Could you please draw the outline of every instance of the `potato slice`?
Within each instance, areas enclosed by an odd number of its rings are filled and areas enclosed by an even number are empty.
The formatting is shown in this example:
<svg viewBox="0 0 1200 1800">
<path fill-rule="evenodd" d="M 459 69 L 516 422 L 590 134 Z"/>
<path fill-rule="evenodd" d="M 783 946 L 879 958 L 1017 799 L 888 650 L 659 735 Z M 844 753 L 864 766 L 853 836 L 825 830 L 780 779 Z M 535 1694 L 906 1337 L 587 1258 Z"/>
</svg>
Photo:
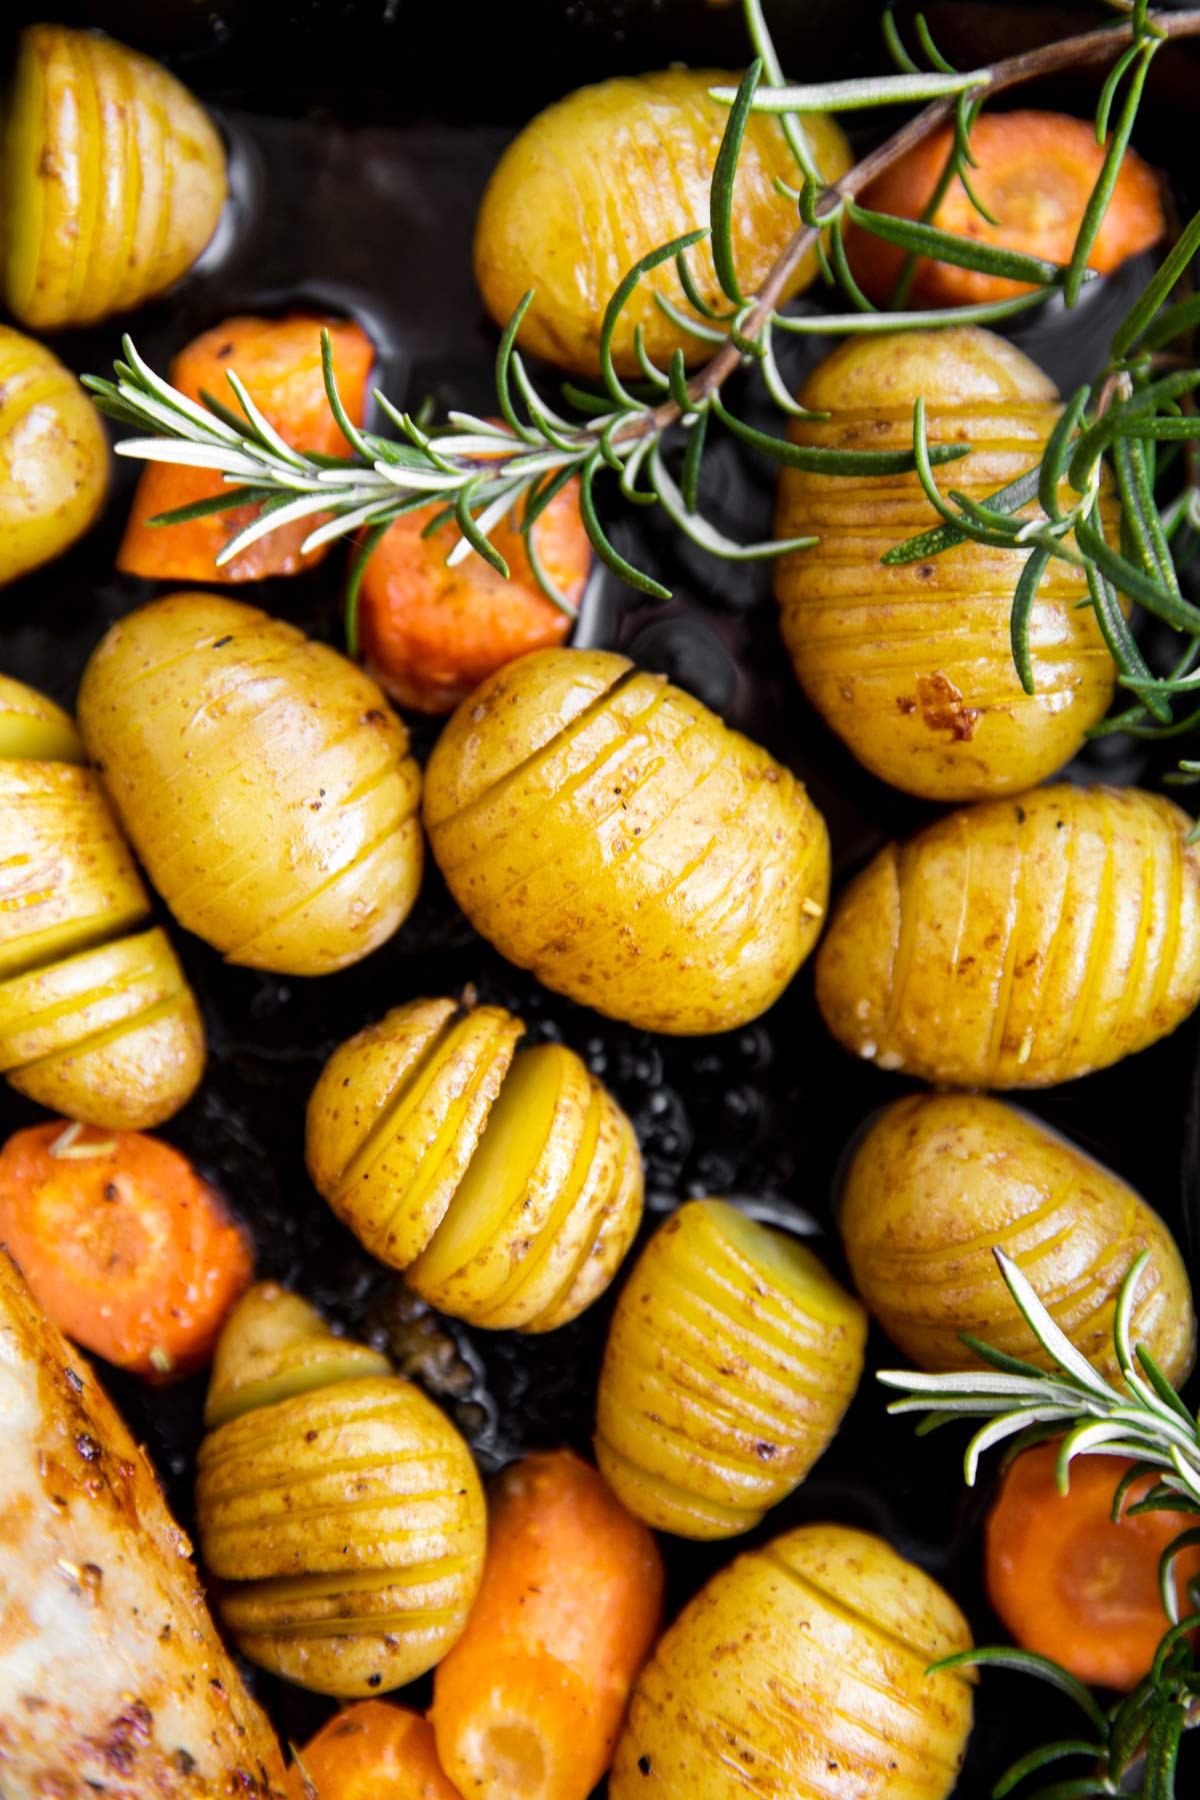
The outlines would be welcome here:
<svg viewBox="0 0 1200 1800">
<path fill-rule="evenodd" d="M 87 759 L 75 723 L 68 714 L 40 693 L 9 676 L 0 675 L 0 760 L 12 758 L 35 761 L 82 763 Z"/>
</svg>

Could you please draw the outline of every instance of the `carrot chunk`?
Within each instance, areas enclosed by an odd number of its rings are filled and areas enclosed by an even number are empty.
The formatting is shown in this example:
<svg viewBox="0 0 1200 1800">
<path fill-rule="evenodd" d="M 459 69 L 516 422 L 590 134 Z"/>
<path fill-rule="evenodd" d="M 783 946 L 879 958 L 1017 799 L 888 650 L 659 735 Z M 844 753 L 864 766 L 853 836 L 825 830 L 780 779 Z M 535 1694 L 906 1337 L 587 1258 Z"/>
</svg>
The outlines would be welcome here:
<svg viewBox="0 0 1200 1800">
<path fill-rule="evenodd" d="M 236 399 L 225 375 L 234 371 L 270 424 L 296 450 L 339 456 L 350 455 L 350 448 L 331 414 L 323 384 L 320 337 L 323 326 L 331 333 L 335 377 L 347 414 L 355 424 L 361 424 L 374 349 L 358 324 L 310 315 L 295 315 L 279 320 L 237 316 L 198 336 L 175 358 L 169 375 L 173 385 L 194 401 L 205 391 L 236 412 Z M 116 565 L 125 572 L 159 580 L 217 582 L 250 581 L 309 568 L 322 558 L 324 549 L 301 555 L 300 546 L 326 515 L 311 516 L 282 527 L 249 546 L 219 570 L 214 560 L 229 538 L 257 515 L 257 507 L 239 508 L 173 525 L 151 526 L 149 519 L 225 492 L 228 485 L 214 471 L 151 462 L 141 475 Z"/>
<path fill-rule="evenodd" d="M 567 1451 L 529 1456 L 504 1472 L 491 1496 L 488 1551 L 483 1583 L 463 1636 L 436 1670 L 432 1719 L 442 1766 L 463 1794 L 482 1800 L 585 1800 L 609 1766 L 632 1684 L 661 1624 L 663 1576 L 659 1553 L 650 1532 L 623 1509 L 595 1470 Z"/>
<path fill-rule="evenodd" d="M 368 1700 L 353 1705 L 334 1715 L 299 1754 L 300 1767 L 321 1800 L 460 1800 L 459 1793 L 439 1767 L 432 1725 L 418 1713 L 382 1701 Z"/>
<path fill-rule="evenodd" d="M 101 1133 L 58 1121 L 17 1132 L 0 1151 L 0 1241 L 13 1254 L 42 1310 L 70 1338 L 118 1366 L 160 1381 L 186 1372 L 208 1360 L 223 1318 L 253 1277 L 250 1246 L 219 1196 L 178 1152 L 154 1138 L 137 1132 Z"/>
</svg>

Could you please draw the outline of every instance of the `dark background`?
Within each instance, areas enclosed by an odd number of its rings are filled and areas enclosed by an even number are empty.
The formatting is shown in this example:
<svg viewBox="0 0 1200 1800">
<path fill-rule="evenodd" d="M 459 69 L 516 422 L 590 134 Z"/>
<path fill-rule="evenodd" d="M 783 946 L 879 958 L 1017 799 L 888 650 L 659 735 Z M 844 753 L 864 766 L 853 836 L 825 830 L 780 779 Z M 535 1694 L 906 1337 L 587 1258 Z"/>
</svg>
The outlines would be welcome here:
<svg viewBox="0 0 1200 1800">
<path fill-rule="evenodd" d="M 191 278 L 131 320 L 139 350 L 160 369 L 187 339 L 231 312 L 312 304 L 357 315 L 378 346 L 378 380 L 396 403 L 488 408 L 496 337 L 473 292 L 469 250 L 478 195 L 502 145 L 536 108 L 585 80 L 680 60 L 736 66 L 746 60 L 739 6 L 700 0 L 536 0 L 480 6 L 421 1 L 97 0 L 55 16 L 102 27 L 165 59 L 214 109 L 230 142 L 234 199 L 217 239 Z M 350 1328 L 387 1344 L 451 1411 L 488 1471 L 528 1448 L 567 1442 L 588 1450 L 595 1377 L 611 1298 L 549 1340 L 479 1332 L 433 1315 L 361 1252 L 312 1191 L 303 1167 L 303 1107 L 325 1056 L 367 1020 L 414 994 L 456 992 L 466 983 L 523 1014 L 533 1036 L 563 1036 L 601 1073 L 634 1120 L 647 1163 L 650 1219 L 685 1195 L 724 1192 L 818 1238 L 820 1253 L 842 1268 L 831 1216 L 839 1161 L 867 1114 L 907 1085 L 842 1056 L 816 1016 L 807 969 L 768 1017 L 746 1031 L 710 1040 L 649 1039 L 545 993 L 486 949 L 456 914 L 432 870 L 413 918 L 365 967 L 311 983 L 227 969 L 205 945 L 173 931 L 207 1015 L 211 1069 L 199 1097 L 163 1131 L 220 1184 L 255 1236 L 261 1273 L 295 1283 Z M 674 588 L 670 604 L 647 603 L 605 578 L 591 587 L 579 634 L 665 669 L 801 772 L 831 823 L 839 879 L 887 837 L 913 829 L 929 810 L 869 779 L 803 706 L 778 638 L 766 571 L 717 564 L 650 521 L 613 515 L 616 542 Z M 967 1609 L 980 1642 L 1000 1637 L 980 1588 L 978 1527 L 989 1495 L 962 1490 L 957 1433 L 917 1444 L 868 1373 L 839 1438 L 804 1486 L 753 1535 L 764 1538 L 807 1518 L 832 1517 L 880 1531 L 945 1582 Z M 1191 1027 L 1119 1068 L 1023 1102 L 1115 1167 L 1163 1211 L 1196 1263 L 1195 1031 Z M 76 551 L 6 592 L 1 666 L 71 704 L 85 659 L 109 621 L 156 591 L 111 569 L 136 471 L 119 462 L 104 519 Z M 811 78 L 883 67 L 876 0 L 778 0 L 768 11 L 788 73 Z M 1021 1677 L 986 1675 L 961 1796 L 976 1800 L 1019 1751 L 1074 1728 L 1070 1714 Z M 1016 337 L 1066 387 L 1094 372 L 1146 266 L 1097 284 L 1073 318 L 1048 303 Z M 1098 15 L 1039 5 L 935 4 L 926 9 L 939 45 L 964 66 L 1085 26 Z M 188 1524 L 203 1381 L 156 1393 L 105 1370 L 105 1378 L 157 1461 L 177 1513 Z M 1173 172 L 1181 210 L 1190 202 L 1200 64 L 1183 48 L 1159 57 L 1136 143 Z M 749 538 L 769 531 L 772 473 L 718 442 L 706 460 L 705 489 L 717 519 Z M 243 595 L 339 642 L 342 557 L 337 549 L 317 572 Z M 285 1735 L 301 1741 L 330 1710 L 330 1703 L 249 1672 Z M 665 1541 L 673 1608 L 738 1547 Z M 125 320 L 54 341 L 75 369 L 108 372 Z M 1152 781 L 1157 772 L 1136 745 L 1116 741 L 1090 750 L 1081 772 Z M 1096 88 L 1091 75 L 1019 98 L 1086 113 Z M 0 1132 L 28 1123 L 37 1109 L 0 1090 Z M 792 377 L 830 346 L 783 347 Z M 39 15 L 19 4 L 0 24 L 0 57 L 21 19 Z M 900 1360 L 876 1332 L 870 1367 Z M 774 423 L 747 382 L 738 404 Z M 427 750 L 436 728 L 414 720 L 418 749 Z M 401 1698 L 424 1702 L 428 1682 Z"/>
</svg>

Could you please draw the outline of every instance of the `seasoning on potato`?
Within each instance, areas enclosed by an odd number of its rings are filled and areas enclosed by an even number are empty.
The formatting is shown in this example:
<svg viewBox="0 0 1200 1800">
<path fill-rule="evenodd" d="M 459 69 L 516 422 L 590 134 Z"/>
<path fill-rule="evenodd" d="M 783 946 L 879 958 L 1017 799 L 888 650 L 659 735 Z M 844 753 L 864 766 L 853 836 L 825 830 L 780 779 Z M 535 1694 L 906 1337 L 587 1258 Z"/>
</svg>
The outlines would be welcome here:
<svg viewBox="0 0 1200 1800">
<path fill-rule="evenodd" d="M 244 1655 L 298 1685 L 336 1697 L 358 1697 L 399 1687 L 431 1668 L 461 1634 L 481 1578 L 487 1529 L 483 1491 L 466 1444 L 441 1411 L 376 1352 L 335 1335 L 300 1298 L 269 1283 L 252 1288 L 231 1315 L 219 1340 L 198 1461 L 195 1511 L 202 1558 L 221 1584 L 217 1609 Z"/>
<path fill-rule="evenodd" d="M 15 330 L 0 324 L 0 586 L 19 578 L 68 549 L 91 526 L 103 503 L 109 480 L 109 453 L 101 418 L 76 379 L 46 348 Z"/>
<path fill-rule="evenodd" d="M 1182 1386 L 1195 1358 L 1196 1321 L 1187 1269 L 1166 1225 L 1139 1195 L 1108 1170 L 1030 1116 L 986 1095 L 918 1094 L 892 1104 L 874 1122 L 855 1150 L 842 1190 L 839 1223 L 856 1290 L 885 1331 L 916 1366 L 931 1372 L 979 1367 L 981 1360 L 961 1340 L 965 1332 L 1022 1361 L 1049 1369 L 1052 1363 L 1015 1306 L 991 1252 L 998 1245 L 1016 1262 L 1071 1343 L 1110 1380 L 1120 1383 L 1113 1338 L 1115 1308 L 1123 1280 L 1139 1254 L 1151 1252 L 1137 1288 L 1129 1329 L 1176 1387 Z"/>
<path fill-rule="evenodd" d="M 610 1800 L 744 1800 L 748 1792 L 774 1796 L 820 1794 L 827 1800 L 946 1800 L 958 1779 L 973 1716 L 971 1676 L 958 1672 L 927 1673 L 931 1663 L 971 1647 L 970 1630 L 956 1605 L 934 1580 L 873 1535 L 830 1523 L 800 1527 L 740 1555 L 701 1589 L 665 1633 L 636 1685 L 610 1779 Z"/>
<path fill-rule="evenodd" d="M 936 800 L 967 800 L 1036 786 L 1076 754 L 1111 702 L 1117 672 L 1092 608 L 1083 572 L 1057 559 L 1047 569 L 1030 617 L 1029 641 L 1034 693 L 1025 694 L 1014 663 L 1010 627 L 1011 601 L 1027 555 L 967 541 L 927 561 L 884 567 L 882 554 L 941 521 L 923 494 L 918 474 L 857 478 L 784 469 L 779 484 L 777 534 L 820 536 L 820 548 L 781 559 L 774 576 L 784 638 L 805 694 L 864 766 L 896 788 Z M 970 443 L 970 457 L 942 467 L 938 484 L 981 502 L 1038 464 L 1061 409 L 1056 388 L 1024 354 L 989 331 L 961 328 L 851 337 L 820 364 L 799 392 L 802 404 L 829 417 L 795 422 L 793 440 L 820 447 L 906 449 L 912 445 L 914 400 L 924 395 L 929 444 Z M 1102 509 L 1109 538 L 1119 534 L 1119 508 L 1106 483 Z M 1063 484 L 1063 509 L 1075 498 Z"/>
<path fill-rule="evenodd" d="M 601 1472 L 629 1510 L 655 1528 L 694 1538 L 721 1538 L 748 1530 L 805 1479 L 834 1436 L 862 1376 L 866 1315 L 807 1248 L 782 1232 L 760 1225 L 723 1201 L 690 1201 L 661 1225 L 643 1250 L 621 1294 L 610 1327 L 598 1389 L 595 1448 Z"/>
<path fill-rule="evenodd" d="M 939 1085 L 1001 1089 L 1058 1083 L 1110 1065 L 1173 1031 L 1200 1001 L 1200 848 L 1186 843 L 1192 820 L 1164 797 L 1138 790 L 1058 784 L 1011 799 L 986 802 L 946 815 L 903 846 L 889 845 L 851 882 L 838 903 L 816 963 L 816 999 L 831 1033 L 853 1054 Z"/>
<path fill-rule="evenodd" d="M 684 692 L 612 653 L 563 649 L 534 653 L 506 666 L 461 704 L 439 739 L 427 767 L 424 814 L 432 851 L 453 896 L 476 929 L 507 957 L 559 993 L 644 1029 L 683 1035 L 728 1030 L 758 1016 L 778 998 L 812 948 L 824 918 L 829 882 L 828 837 L 823 819 L 791 772 Z"/>
<path fill-rule="evenodd" d="M 677 68 L 635 77 L 618 77 L 579 90 L 539 113 L 506 149 L 485 191 L 476 229 L 474 270 L 485 304 L 498 325 L 506 324 L 529 289 L 535 293 L 518 335 L 518 345 L 578 374 L 596 374 L 604 308 L 625 275 L 643 255 L 709 222 L 709 187 L 729 111 L 707 92 L 714 85 L 738 84 L 737 74 Z M 747 294 L 760 285 L 798 227 L 795 207 L 774 185 L 797 180 L 796 163 L 778 120 L 755 113 L 746 130 L 734 188 L 732 235 L 739 281 Z M 648 355 L 664 368 L 677 348 L 689 363 L 708 356 L 711 347 L 675 323 L 654 302 L 656 292 L 696 319 L 672 262 L 649 272 L 619 320 L 612 347 L 614 364 L 623 375 L 640 373 L 633 334 L 640 323 Z M 816 160 L 827 181 L 845 174 L 851 162 L 849 144 L 828 115 L 815 114 L 803 121 Z M 702 242 L 688 256 L 698 292 L 710 307 L 724 304 L 709 246 Z M 813 282 L 819 265 L 811 254 L 797 268 L 782 298 L 792 297 Z"/>
<path fill-rule="evenodd" d="M 225 154 L 216 127 L 185 87 L 156 62 L 106 36 L 40 23 L 21 34 L 2 147 L 5 199 L 4 278 L 7 306 L 20 323 L 39 331 L 87 325 L 114 313 L 128 312 L 169 288 L 198 258 L 215 231 L 226 196 Z"/>
<path fill-rule="evenodd" d="M 311 1096 L 307 1121 L 307 1161 L 315 1184 L 340 1218 L 374 1255 L 405 1272 L 407 1283 L 434 1307 L 481 1326 L 545 1332 L 574 1318 L 605 1290 L 628 1250 L 641 1218 L 644 1176 L 637 1141 L 627 1118 L 574 1052 L 556 1043 L 514 1051 L 524 1024 L 499 1007 L 460 1008 L 443 999 L 410 1001 L 347 1041 L 331 1056 Z"/>
<path fill-rule="evenodd" d="M 238 964 L 296 975 L 319 975 L 357 962 L 393 934 L 411 910 L 422 876 L 422 837 L 416 813 L 421 781 L 404 728 L 375 683 L 345 658 L 281 621 L 229 598 L 183 592 L 154 602 L 116 621 L 94 652 L 84 674 L 77 711 L 86 746 L 155 887 L 180 922 Z"/>
</svg>

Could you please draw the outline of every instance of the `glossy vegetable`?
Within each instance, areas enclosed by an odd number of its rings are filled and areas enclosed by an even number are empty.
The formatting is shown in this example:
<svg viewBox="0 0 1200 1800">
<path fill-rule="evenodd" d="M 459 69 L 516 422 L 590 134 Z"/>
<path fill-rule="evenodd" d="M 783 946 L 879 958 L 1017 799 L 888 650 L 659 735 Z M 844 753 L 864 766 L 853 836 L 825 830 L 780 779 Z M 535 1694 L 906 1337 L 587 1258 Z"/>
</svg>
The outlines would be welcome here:
<svg viewBox="0 0 1200 1800">
<path fill-rule="evenodd" d="M 634 263 L 650 251 L 709 222 L 709 187 L 729 110 L 708 96 L 711 85 L 738 82 L 738 75 L 678 68 L 637 77 L 619 77 L 581 89 L 539 113 L 506 150 L 488 183 L 476 228 L 474 269 L 486 306 L 498 324 L 505 325 L 529 288 L 535 295 L 517 338 L 520 346 L 579 374 L 596 373 L 601 326 L 607 301 Z M 748 295 L 759 286 L 797 228 L 796 208 L 773 186 L 776 177 L 794 184 L 797 168 L 778 121 L 757 114 L 749 121 L 734 189 L 732 237 L 740 283 Z M 634 328 L 641 323 L 646 350 L 664 368 L 677 347 L 690 363 L 704 358 L 709 348 L 662 313 L 652 298 L 658 292 L 695 318 L 670 260 L 646 276 L 621 318 L 613 343 L 614 363 L 624 375 L 641 372 L 634 351 Z M 803 124 L 825 178 L 840 177 L 851 164 L 850 148 L 839 128 L 824 114 L 813 114 Z M 708 305 L 724 304 L 707 243 L 700 243 L 688 257 L 700 293 Z M 813 256 L 804 259 L 786 292 L 790 297 L 810 284 L 818 269 Z"/>
<path fill-rule="evenodd" d="M 503 1471 L 489 1497 L 489 1545 L 482 1586 L 465 1633 L 436 1671 L 432 1715 L 442 1765 L 459 1791 L 482 1800 L 586 1800 L 609 1766 L 632 1684 L 660 1629 L 664 1580 L 661 1558 L 651 1534 L 623 1509 L 594 1470 L 567 1451 L 530 1455 Z"/>
<path fill-rule="evenodd" d="M 642 1028 L 683 1035 L 729 1029 L 756 1017 L 779 996 L 815 942 L 828 898 L 829 856 L 825 823 L 791 773 L 679 689 L 607 652 L 559 650 L 525 656 L 485 682 L 453 715 L 426 768 L 425 819 L 433 852 L 455 900 L 487 941 L 554 990 Z"/>
<path fill-rule="evenodd" d="M 42 694 L 11 677 L 0 674 L 0 758 L 20 758 L 33 761 L 81 763 L 87 759 L 74 721 L 66 711 Z"/>
<path fill-rule="evenodd" d="M 361 1696 L 403 1685 L 434 1665 L 461 1633 L 480 1581 L 487 1530 L 482 1489 L 466 1445 L 438 1408 L 373 1350 L 334 1336 L 309 1306 L 270 1283 L 251 1289 L 227 1322 L 218 1349 L 205 1419 L 211 1428 L 199 1450 L 196 1494 L 197 1522 L 202 1559 L 222 1584 L 218 1606 L 225 1624 L 246 1657 L 302 1686 L 339 1697 Z"/>
<path fill-rule="evenodd" d="M 975 1368 L 979 1360 L 960 1340 L 964 1331 L 1023 1361 L 1049 1369 L 1050 1361 L 1014 1305 L 991 1254 L 997 1244 L 1016 1261 L 1055 1320 L 1081 1352 L 1111 1380 L 1119 1381 L 1113 1339 L 1114 1309 L 1121 1284 L 1136 1257 L 1147 1249 L 1152 1257 L 1139 1282 L 1131 1322 L 1132 1340 L 1146 1347 L 1172 1383 L 1181 1386 L 1195 1359 L 1196 1323 L 1190 1286 L 1180 1252 L 1160 1217 L 1120 1179 L 1031 1117 L 985 1095 L 919 1094 L 892 1104 L 876 1119 L 855 1150 L 841 1197 L 840 1226 L 856 1288 L 872 1313 L 911 1363 L 930 1371 Z"/>
<path fill-rule="evenodd" d="M 0 586 L 14 580 L 61 554 L 90 527 L 103 502 L 109 479 L 109 450 L 100 418 L 75 377 L 44 347 L 14 329 L 0 325 Z"/>
<path fill-rule="evenodd" d="M 462 1800 L 438 1764 L 433 1728 L 421 1714 L 378 1700 L 361 1701 L 335 1714 L 299 1754 L 303 1771 L 321 1800 Z"/>
<path fill-rule="evenodd" d="M 1173 1539 L 1193 1526 L 1193 1515 L 1168 1511 L 1128 1514 L 1154 1483 L 1152 1476 L 1132 1484 L 1119 1524 L 1112 1517 L 1116 1487 L 1135 1464 L 1123 1456 L 1083 1455 L 1071 1462 L 1069 1492 L 1059 1493 L 1055 1474 L 1060 1444 L 1051 1441 L 1023 1452 L 1006 1470 L 985 1530 L 985 1561 L 989 1601 L 1019 1645 L 1049 1657 L 1086 1683 L 1120 1689 L 1131 1688 L 1148 1672 L 1168 1624 L 1159 1587 L 1159 1561 Z M 1182 1618 L 1194 1610 L 1187 1600 L 1187 1585 L 1200 1574 L 1200 1550 L 1185 1548 L 1176 1565 L 1175 1587 Z"/>
<path fill-rule="evenodd" d="M 620 1296 L 609 1333 L 598 1389 L 596 1451 L 601 1470 L 625 1506 L 654 1527 L 694 1538 L 719 1538 L 748 1530 L 805 1478 L 833 1438 L 861 1377 L 866 1326 L 864 1312 L 806 1247 L 780 1232 L 758 1224 L 722 1201 L 690 1201 L 661 1225 L 640 1256 Z"/>
<path fill-rule="evenodd" d="M 888 845 L 848 887 L 837 906 L 815 968 L 818 1004 L 831 1031 L 853 1054 L 938 1084 L 999 1088 L 1046 1086 L 1107 1066 L 1174 1030 L 1200 1000 L 1200 850 L 1185 843 L 1192 821 L 1165 798 L 1137 790 L 1061 785 L 956 811 L 937 821 L 904 846 Z"/>
<path fill-rule="evenodd" d="M 225 156 L 215 126 L 184 87 L 160 65 L 107 37 L 54 25 L 34 25 L 22 33 L 4 136 L 5 235 L 4 264 L 7 307 L 20 322 L 38 331 L 77 326 L 132 309 L 164 291 L 192 266 L 213 235 L 226 195 Z"/>
<path fill-rule="evenodd" d="M 423 848 L 416 813 L 420 782 L 403 727 L 374 683 L 338 653 L 241 602 L 200 593 L 181 593 L 157 601 L 117 620 L 90 658 L 79 695 L 79 719 L 85 742 L 153 882 L 178 919 L 234 962 L 291 974 L 321 974 L 356 962 L 392 935 L 411 909 L 420 881 Z"/>
<path fill-rule="evenodd" d="M 895 787 L 933 799 L 962 800 L 1033 787 L 1067 762 L 1109 707 L 1116 671 L 1092 610 L 1083 573 L 1056 559 L 1047 569 L 1031 614 L 1028 634 L 1034 694 L 1025 695 L 1014 663 L 1010 625 L 1013 593 L 1028 555 L 967 542 L 930 560 L 885 568 L 879 560 L 888 549 L 940 522 L 916 475 L 852 478 L 785 469 L 780 479 L 777 534 L 820 536 L 820 547 L 782 559 L 774 577 L 785 641 L 805 693 L 862 764 Z M 968 327 L 850 338 L 824 360 L 800 390 L 802 403 L 830 419 L 793 425 L 797 442 L 842 448 L 907 449 L 912 443 L 914 400 L 924 394 L 930 444 L 970 443 L 970 458 L 943 466 L 938 483 L 981 502 L 1037 464 L 1061 410 L 1054 385 L 1020 352 L 992 333 Z M 1116 541 L 1120 509 L 1112 498 L 1102 503 L 1108 534 Z"/>
<path fill-rule="evenodd" d="M 364 421 L 367 381 L 375 351 L 359 325 L 330 317 L 294 313 L 280 320 L 235 316 L 199 335 L 172 360 L 170 383 L 195 402 L 206 392 L 237 412 L 237 401 L 226 376 L 235 372 L 271 427 L 291 446 L 304 452 L 343 457 L 352 453 L 330 410 L 324 386 L 321 350 L 322 327 L 330 332 L 335 379 L 345 410 L 356 425 Z M 167 526 L 150 526 L 149 519 L 221 494 L 227 488 L 218 472 L 181 465 L 151 462 L 143 466 L 116 566 L 135 575 L 168 581 L 239 582 L 297 573 L 322 561 L 326 548 L 301 555 L 302 542 L 328 515 L 311 516 L 278 527 L 218 568 L 215 559 L 231 536 L 256 517 L 257 508 L 239 508 Z"/>
<path fill-rule="evenodd" d="M 610 1780 L 610 1800 L 744 1800 L 747 1793 L 775 1797 L 815 1794 L 833 1800 L 945 1800 L 955 1785 L 972 1719 L 970 1676 L 956 1673 L 926 1674 L 930 1663 L 970 1646 L 970 1632 L 959 1610 L 938 1584 L 876 1537 L 830 1523 L 800 1527 L 743 1554 L 709 1581 L 668 1629 L 638 1681 Z"/>
<path fill-rule="evenodd" d="M 103 1139 L 55 1121 L 18 1132 L 0 1150 L 0 1239 L 17 1259 L 35 1297 L 50 1318 L 73 1340 L 118 1366 L 158 1380 L 186 1373 L 207 1361 L 225 1315 L 253 1277 L 250 1245 L 221 1200 L 179 1153 L 157 1139 L 124 1131 Z"/>
<path fill-rule="evenodd" d="M 991 220 L 983 217 L 956 176 L 932 214 L 928 210 L 953 147 L 953 127 L 945 126 L 915 145 L 864 190 L 860 203 L 869 209 L 909 219 L 931 219 L 935 225 L 983 244 L 998 245 L 1062 264 L 1069 263 L 1084 213 L 1104 163 L 1105 146 L 1097 142 L 1093 121 L 1050 111 L 983 112 L 971 129 L 971 186 Z M 1166 228 L 1157 176 L 1131 147 L 1126 149 L 1088 261 L 1091 269 L 1104 273 L 1159 241 Z M 1030 290 L 1028 284 L 923 258 L 917 260 L 908 303 L 942 307 L 1002 300 Z M 846 235 L 851 270 L 863 291 L 880 306 L 887 304 L 905 262 L 905 252 L 852 225 Z"/>
</svg>

